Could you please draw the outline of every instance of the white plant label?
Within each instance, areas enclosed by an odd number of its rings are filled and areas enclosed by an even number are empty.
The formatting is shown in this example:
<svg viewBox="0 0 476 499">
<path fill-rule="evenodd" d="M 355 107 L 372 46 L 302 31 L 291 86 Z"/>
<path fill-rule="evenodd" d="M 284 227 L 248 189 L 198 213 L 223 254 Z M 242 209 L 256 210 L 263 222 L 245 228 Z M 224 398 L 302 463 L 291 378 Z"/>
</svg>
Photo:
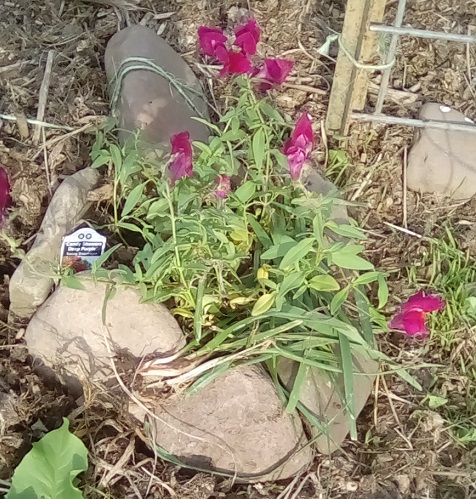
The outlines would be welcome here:
<svg viewBox="0 0 476 499">
<path fill-rule="evenodd" d="M 64 237 L 61 249 L 61 265 L 64 267 L 71 267 L 77 272 L 91 269 L 92 263 L 100 257 L 104 252 L 106 244 L 106 237 L 102 235 L 90 228 L 82 228 L 67 236 Z"/>
</svg>

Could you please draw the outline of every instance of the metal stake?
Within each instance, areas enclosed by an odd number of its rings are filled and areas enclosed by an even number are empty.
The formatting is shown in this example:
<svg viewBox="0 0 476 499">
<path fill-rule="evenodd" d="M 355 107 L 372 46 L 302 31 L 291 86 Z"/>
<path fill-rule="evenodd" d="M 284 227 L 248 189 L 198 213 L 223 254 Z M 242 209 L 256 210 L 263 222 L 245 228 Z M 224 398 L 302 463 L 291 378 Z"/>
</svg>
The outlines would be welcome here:
<svg viewBox="0 0 476 499">
<path fill-rule="evenodd" d="M 391 74 L 392 68 L 390 67 L 383 71 L 377 100 L 375 108 L 375 114 L 381 114 Z M 399 38 L 398 34 L 393 34 L 389 46 L 385 61 L 386 64 L 390 64 L 394 61 Z M 395 20 L 395 27 L 400 27 L 403 21 L 407 0 L 399 0 Z"/>
<path fill-rule="evenodd" d="M 379 115 L 355 112 L 351 114 L 351 118 L 357 121 L 397 125 L 408 126 L 419 128 L 431 128 L 443 130 L 450 130 L 472 132 L 476 132 L 476 125 L 470 123 L 466 124 L 459 122 L 450 121 L 428 120 L 429 121 L 408 118 L 404 118 L 385 115 Z"/>
<path fill-rule="evenodd" d="M 468 43 L 476 43 L 476 36 L 441 32 L 416 29 L 405 26 L 401 27 L 384 25 L 385 24 L 372 23 L 370 26 L 370 30 L 374 32 L 387 33 L 399 36 L 410 36 L 427 39 L 434 39 L 459 42 Z"/>
</svg>

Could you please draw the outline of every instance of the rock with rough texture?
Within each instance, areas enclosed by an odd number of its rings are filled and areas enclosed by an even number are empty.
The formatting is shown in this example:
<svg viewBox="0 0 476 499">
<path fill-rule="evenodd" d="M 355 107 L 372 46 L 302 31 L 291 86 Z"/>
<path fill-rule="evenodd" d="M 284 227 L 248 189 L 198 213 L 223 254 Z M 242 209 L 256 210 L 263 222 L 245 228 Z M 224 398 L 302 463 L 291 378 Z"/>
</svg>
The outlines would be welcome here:
<svg viewBox="0 0 476 499">
<path fill-rule="evenodd" d="M 10 313 L 21 318 L 29 318 L 40 305 L 44 302 L 51 290 L 54 283 L 53 277 L 57 271 L 62 241 L 63 237 L 73 230 L 91 205 L 86 196 L 98 183 L 100 176 L 98 172 L 90 168 L 86 168 L 65 179 L 56 191 L 45 214 L 40 229 L 30 250 L 14 273 L 10 280 L 9 292 L 10 296 Z"/>
<path fill-rule="evenodd" d="M 476 194 L 476 133 L 468 131 L 440 130 L 428 128 L 428 129 L 416 129 L 414 143 L 409 154 L 407 172 L 407 186 L 414 191 L 425 193 L 437 193 L 457 199 L 468 199 Z M 421 109 L 419 118 L 423 120 L 434 120 L 460 122 L 464 124 L 470 124 L 474 122 L 461 113 L 448 107 L 433 103 L 427 103 Z"/>
<path fill-rule="evenodd" d="M 54 368 L 60 377 L 69 385 L 72 378 L 103 382 L 112 377 L 111 357 L 118 354 L 123 358 L 140 358 L 152 353 L 158 357 L 170 355 L 185 345 L 185 339 L 181 328 L 163 304 L 141 303 L 141 293 L 135 288 L 117 285 L 116 290 L 105 302 L 107 295 L 107 284 L 99 282 L 95 284 L 88 276 L 88 272 L 78 274 L 85 289 L 81 290 L 60 286 L 35 314 L 26 329 L 25 338 L 30 354 L 44 362 L 47 367 Z M 111 353 L 109 353 L 106 341 L 110 344 Z M 105 321 L 103 325 L 103 312 Z"/>
<path fill-rule="evenodd" d="M 155 407 L 153 411 L 160 419 L 151 418 L 156 443 L 185 464 L 203 469 L 221 471 L 232 475 L 236 472 L 240 481 L 257 481 L 282 479 L 294 476 L 310 464 L 313 456 L 309 446 L 302 447 L 307 443 L 299 416 L 286 413 L 272 381 L 262 368 L 254 366 L 243 366 L 230 369 L 197 392 L 187 396 L 178 396 L 165 405 Z"/>
<path fill-rule="evenodd" d="M 309 166 L 303 171 L 303 180 L 304 184 L 308 190 L 322 196 L 334 196 L 339 199 L 339 192 L 336 186 L 330 181 L 322 177 L 315 169 Z M 337 202 L 332 205 L 331 219 L 337 223 L 344 224 L 348 223 L 348 216 L 346 206 Z"/>
<path fill-rule="evenodd" d="M 207 141 L 210 134 L 206 126 L 192 119 L 192 117 L 202 117 L 208 120 L 208 113 L 204 95 L 200 83 L 184 60 L 161 38 L 154 31 L 136 24 L 120 31 L 110 39 L 105 52 L 105 66 L 110 88 L 112 104 L 119 120 L 119 127 L 127 132 L 121 132 L 120 138 L 123 142 L 131 133 L 142 129 L 142 137 L 147 143 L 168 148 L 170 135 L 185 131 L 190 133 L 192 140 Z M 123 63 L 129 58 L 143 58 L 158 66 L 163 75 L 155 73 L 150 63 L 137 61 Z M 121 64 L 124 68 L 141 66 L 145 69 L 131 69 L 122 79 L 120 75 Z M 119 85 L 120 91 L 114 107 L 114 88 Z"/>
<path fill-rule="evenodd" d="M 335 375 L 335 379 L 331 379 L 330 374 L 318 368 L 310 367 L 302 385 L 299 401 L 316 417 L 316 419 L 327 428 L 327 434 L 323 434 L 313 426 L 313 432 L 316 437 L 316 445 L 320 453 L 329 454 L 340 448 L 350 429 L 349 418 L 343 406 L 340 394 L 344 394 L 344 381 L 342 375 Z M 363 409 L 372 391 L 374 376 L 378 370 L 378 364 L 362 354 L 354 352 L 354 374 L 353 378 L 354 388 L 354 402 L 356 417 Z M 278 363 L 278 373 L 281 380 L 288 390 L 292 390 L 299 366 L 298 363 L 282 357 Z"/>
</svg>

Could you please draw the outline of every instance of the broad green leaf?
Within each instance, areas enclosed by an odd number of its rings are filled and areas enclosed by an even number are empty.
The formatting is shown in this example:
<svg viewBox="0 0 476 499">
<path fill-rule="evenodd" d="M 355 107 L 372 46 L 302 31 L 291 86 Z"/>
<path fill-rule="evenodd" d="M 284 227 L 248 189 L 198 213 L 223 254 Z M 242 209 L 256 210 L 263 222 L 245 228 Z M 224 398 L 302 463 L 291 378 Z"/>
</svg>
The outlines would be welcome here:
<svg viewBox="0 0 476 499">
<path fill-rule="evenodd" d="M 243 184 L 236 190 L 234 194 L 237 199 L 243 204 L 247 203 L 252 197 L 255 194 L 256 190 L 256 185 L 252 181 L 248 181 Z"/>
<path fill-rule="evenodd" d="M 312 278 L 309 282 L 309 287 L 317 291 L 337 291 L 341 288 L 335 278 L 330 275 L 319 275 L 321 276 L 316 276 Z"/>
<path fill-rule="evenodd" d="M 362 246 L 358 245 L 347 245 L 339 251 L 330 252 L 332 263 L 344 269 L 357 270 L 373 270 L 374 268 L 372 263 L 357 255 L 357 253 L 362 252 Z"/>
<path fill-rule="evenodd" d="M 75 485 L 78 475 L 88 469 L 88 451 L 82 441 L 69 432 L 69 422 L 65 417 L 61 427 L 48 433 L 38 442 L 33 444 L 32 448 L 16 468 L 12 480 L 12 486 L 5 499 L 82 499 L 83 495 Z"/>
<path fill-rule="evenodd" d="M 256 167 L 259 171 L 262 170 L 264 158 L 266 153 L 265 148 L 265 134 L 263 129 L 259 128 L 255 133 L 253 137 L 252 144 L 253 157 L 255 162 Z"/>
<path fill-rule="evenodd" d="M 221 140 L 225 142 L 229 141 L 231 142 L 240 140 L 246 137 L 244 130 L 239 129 L 237 130 L 231 130 L 221 135 Z"/>
<path fill-rule="evenodd" d="M 253 308 L 251 314 L 254 317 L 261 315 L 267 312 L 273 305 L 275 298 L 275 292 L 271 293 L 265 294 L 258 299 Z"/>
<path fill-rule="evenodd" d="M 331 302 L 330 311 L 331 315 L 334 316 L 339 309 L 340 309 L 342 305 L 346 300 L 348 296 L 349 292 L 349 288 L 347 287 L 336 293 Z"/>
<path fill-rule="evenodd" d="M 144 191 L 144 184 L 139 184 L 134 187 L 127 197 L 126 201 L 122 210 L 121 217 L 124 217 L 130 213 L 134 207 L 139 201 Z"/>
<path fill-rule="evenodd" d="M 280 264 L 279 268 L 284 269 L 298 262 L 304 258 L 311 250 L 316 241 L 314 238 L 309 238 L 302 240 L 289 250 L 283 258 Z"/>
<path fill-rule="evenodd" d="M 72 289 L 83 290 L 86 288 L 84 286 L 78 278 L 73 275 L 66 275 L 68 276 L 63 276 L 61 279 L 61 283 L 62 285 Z"/>
</svg>

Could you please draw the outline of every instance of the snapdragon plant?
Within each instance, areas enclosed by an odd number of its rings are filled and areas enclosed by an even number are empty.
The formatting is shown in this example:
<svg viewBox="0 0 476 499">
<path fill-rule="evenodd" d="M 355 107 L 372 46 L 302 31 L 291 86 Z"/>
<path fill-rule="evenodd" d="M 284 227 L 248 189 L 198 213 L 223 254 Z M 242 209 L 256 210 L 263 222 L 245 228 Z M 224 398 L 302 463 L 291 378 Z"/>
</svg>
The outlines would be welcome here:
<svg viewBox="0 0 476 499">
<path fill-rule="evenodd" d="M 208 123 L 212 134 L 208 143 L 190 142 L 186 132 L 171 137 L 172 153 L 168 161 L 156 162 L 147 161 L 137 148 L 118 147 L 101 131 L 92 152 L 94 166 L 109 165 L 114 188 L 109 230 L 140 247 L 131 266 L 120 264 L 113 270 L 94 267 L 95 278 L 113 280 L 139 287 L 145 302 L 164 302 L 180 321 L 189 343 L 181 354 L 190 366 L 175 380 L 194 382 L 193 387 L 199 387 L 233 365 L 240 363 L 262 363 L 274 378 L 289 411 L 299 408 L 311 419 L 299 402 L 299 391 L 309 369 L 317 368 L 330 373 L 343 373 L 345 382 L 344 405 L 351 417 L 353 437 L 356 433 L 353 406 L 353 353 L 357 353 L 377 359 L 385 359 L 374 347 L 374 328 L 386 324 L 378 311 L 388 299 L 385 277 L 362 255 L 364 234 L 353 222 L 339 223 L 332 218 L 332 207 L 341 202 L 332 195 L 324 196 L 309 191 L 302 180 L 302 168 L 311 153 L 314 141 L 309 117 L 303 113 L 294 130 L 266 98 L 257 98 L 252 79 L 242 75 L 234 81 L 237 96 L 228 98 L 228 106 L 217 125 Z M 290 394 L 279 383 L 278 366 L 280 357 L 296 361 L 300 368 Z M 366 290 L 369 285 L 377 286 L 378 308 L 368 301 Z M 163 360 L 153 372 L 168 372 Z M 99 264 L 116 249 L 112 247 Z"/>
</svg>

